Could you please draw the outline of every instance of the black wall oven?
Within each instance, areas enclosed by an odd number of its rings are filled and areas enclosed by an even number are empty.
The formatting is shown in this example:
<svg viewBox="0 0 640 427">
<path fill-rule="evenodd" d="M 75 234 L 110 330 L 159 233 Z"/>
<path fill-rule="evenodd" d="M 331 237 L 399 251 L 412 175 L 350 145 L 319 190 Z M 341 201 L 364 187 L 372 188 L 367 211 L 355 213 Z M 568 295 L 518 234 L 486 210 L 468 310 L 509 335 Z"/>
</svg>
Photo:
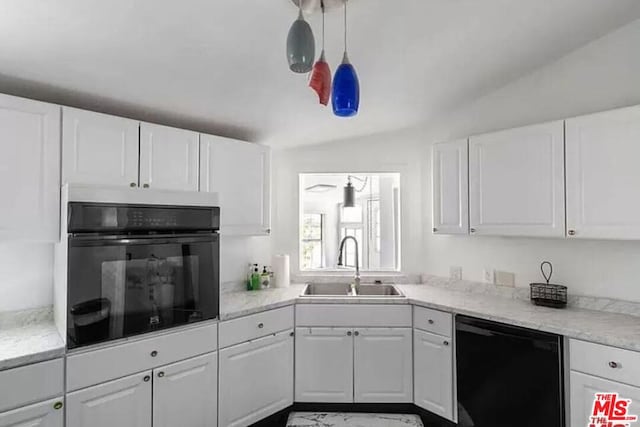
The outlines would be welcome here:
<svg viewBox="0 0 640 427">
<path fill-rule="evenodd" d="M 68 206 L 68 277 L 67 348 L 73 348 L 205 320 L 217 318 L 219 311 L 219 208 L 70 202 Z"/>
</svg>

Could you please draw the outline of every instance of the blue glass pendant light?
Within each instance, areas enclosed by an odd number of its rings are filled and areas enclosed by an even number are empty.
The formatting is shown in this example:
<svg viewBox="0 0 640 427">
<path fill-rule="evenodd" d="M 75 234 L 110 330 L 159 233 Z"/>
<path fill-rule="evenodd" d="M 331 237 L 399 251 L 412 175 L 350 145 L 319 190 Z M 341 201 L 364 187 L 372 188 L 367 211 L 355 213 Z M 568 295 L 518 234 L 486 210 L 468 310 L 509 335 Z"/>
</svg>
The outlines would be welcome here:
<svg viewBox="0 0 640 427">
<path fill-rule="evenodd" d="M 351 117 L 357 114 L 359 107 L 359 81 L 354 67 L 349 61 L 347 53 L 347 0 L 344 0 L 344 40 L 345 48 L 342 64 L 338 67 L 334 76 L 332 88 L 332 103 L 334 114 L 340 117 Z"/>
<path fill-rule="evenodd" d="M 299 13 L 298 18 L 294 22 L 289 31 L 287 39 L 287 56 L 290 70 L 296 73 L 307 73 L 311 71 L 315 57 L 315 42 L 312 30 L 310 26 L 304 19 L 301 6 L 301 0 L 298 1 Z"/>
</svg>

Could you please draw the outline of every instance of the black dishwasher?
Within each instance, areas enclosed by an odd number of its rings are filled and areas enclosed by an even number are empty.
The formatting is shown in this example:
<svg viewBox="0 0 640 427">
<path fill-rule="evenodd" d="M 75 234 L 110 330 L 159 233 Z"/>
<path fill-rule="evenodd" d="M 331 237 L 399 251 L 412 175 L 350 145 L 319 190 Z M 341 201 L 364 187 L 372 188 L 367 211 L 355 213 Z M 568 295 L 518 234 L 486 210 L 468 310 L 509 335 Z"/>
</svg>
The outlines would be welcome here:
<svg viewBox="0 0 640 427">
<path fill-rule="evenodd" d="M 565 427 L 563 371 L 563 344 L 561 336 L 459 315 L 456 318 L 456 335 L 458 422 L 459 427 Z"/>
</svg>

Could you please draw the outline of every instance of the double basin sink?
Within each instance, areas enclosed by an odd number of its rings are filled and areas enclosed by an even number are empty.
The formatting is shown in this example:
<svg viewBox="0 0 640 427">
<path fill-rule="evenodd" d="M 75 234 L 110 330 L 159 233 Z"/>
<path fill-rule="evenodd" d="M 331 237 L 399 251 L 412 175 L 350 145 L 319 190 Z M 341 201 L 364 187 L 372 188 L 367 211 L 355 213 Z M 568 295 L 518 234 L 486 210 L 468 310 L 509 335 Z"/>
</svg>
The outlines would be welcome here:
<svg viewBox="0 0 640 427">
<path fill-rule="evenodd" d="M 333 297 L 356 298 L 404 298 L 404 296 L 394 285 L 386 284 L 363 284 L 357 287 L 350 284 L 340 283 L 312 283 L 306 285 L 301 297 Z"/>
</svg>

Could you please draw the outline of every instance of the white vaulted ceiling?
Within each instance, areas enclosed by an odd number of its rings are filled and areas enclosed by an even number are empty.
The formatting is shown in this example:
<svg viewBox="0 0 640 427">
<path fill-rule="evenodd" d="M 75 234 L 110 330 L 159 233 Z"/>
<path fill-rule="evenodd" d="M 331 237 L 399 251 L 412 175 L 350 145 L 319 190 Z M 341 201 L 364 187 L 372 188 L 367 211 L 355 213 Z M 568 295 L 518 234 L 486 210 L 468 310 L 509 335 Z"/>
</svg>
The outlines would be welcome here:
<svg viewBox="0 0 640 427">
<path fill-rule="evenodd" d="M 3 0 L 0 4 L 0 91 L 251 140 L 280 147 L 318 142 L 409 127 L 471 101 L 560 56 L 631 21 L 640 18 L 640 0 L 350 0 L 350 58 L 359 73 L 361 88 L 361 111 L 355 119 L 340 119 L 318 104 L 314 93 L 307 86 L 307 75 L 295 75 L 287 69 L 284 40 L 297 11 L 290 0 Z M 327 14 L 327 57 L 333 71 L 342 57 L 342 24 L 339 10 Z M 320 40 L 320 16 L 309 16 L 318 44 Z"/>
</svg>

